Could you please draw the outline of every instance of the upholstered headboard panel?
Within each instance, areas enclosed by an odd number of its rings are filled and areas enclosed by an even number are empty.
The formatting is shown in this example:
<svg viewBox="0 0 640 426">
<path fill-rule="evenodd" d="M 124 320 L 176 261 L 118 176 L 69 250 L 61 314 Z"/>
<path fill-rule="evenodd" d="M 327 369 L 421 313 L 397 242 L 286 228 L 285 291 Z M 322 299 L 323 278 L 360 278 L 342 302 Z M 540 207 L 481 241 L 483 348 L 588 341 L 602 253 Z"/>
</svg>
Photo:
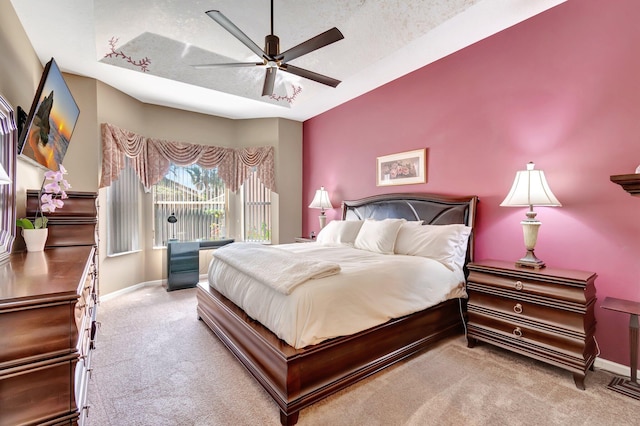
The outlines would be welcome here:
<svg viewBox="0 0 640 426">
<path fill-rule="evenodd" d="M 380 220 L 388 218 L 403 218 L 409 220 L 423 220 L 425 224 L 439 225 L 461 223 L 473 227 L 475 223 L 476 208 L 478 200 L 477 196 L 466 196 L 460 197 L 429 194 L 386 194 L 373 196 L 357 200 L 342 202 L 342 219 L 347 220 L 354 220 L 373 219 Z M 468 260 L 473 260 L 473 231 L 469 243 Z"/>
</svg>

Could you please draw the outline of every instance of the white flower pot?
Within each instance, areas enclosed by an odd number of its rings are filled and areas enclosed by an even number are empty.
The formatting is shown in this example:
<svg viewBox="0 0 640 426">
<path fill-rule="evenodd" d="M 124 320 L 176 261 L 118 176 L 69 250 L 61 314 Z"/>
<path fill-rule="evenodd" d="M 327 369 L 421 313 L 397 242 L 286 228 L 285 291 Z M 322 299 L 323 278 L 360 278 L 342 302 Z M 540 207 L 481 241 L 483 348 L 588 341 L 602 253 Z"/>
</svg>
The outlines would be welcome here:
<svg viewBox="0 0 640 426">
<path fill-rule="evenodd" d="M 39 229 L 22 229 L 22 235 L 26 244 L 27 251 L 32 252 L 43 251 L 45 246 L 48 235 L 48 228 L 43 228 Z"/>
</svg>

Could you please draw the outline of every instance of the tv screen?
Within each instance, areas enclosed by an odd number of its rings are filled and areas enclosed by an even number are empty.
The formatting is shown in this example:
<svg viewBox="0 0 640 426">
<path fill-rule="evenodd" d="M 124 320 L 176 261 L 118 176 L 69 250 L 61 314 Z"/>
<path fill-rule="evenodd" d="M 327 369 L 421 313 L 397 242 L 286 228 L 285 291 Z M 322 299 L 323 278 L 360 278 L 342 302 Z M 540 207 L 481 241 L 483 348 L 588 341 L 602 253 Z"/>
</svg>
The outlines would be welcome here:
<svg viewBox="0 0 640 426">
<path fill-rule="evenodd" d="M 53 57 L 45 66 L 37 91 L 25 124 L 21 131 L 18 146 L 18 151 L 21 157 L 53 171 L 58 171 L 65 155 L 80 112 L 78 107 Z"/>
</svg>

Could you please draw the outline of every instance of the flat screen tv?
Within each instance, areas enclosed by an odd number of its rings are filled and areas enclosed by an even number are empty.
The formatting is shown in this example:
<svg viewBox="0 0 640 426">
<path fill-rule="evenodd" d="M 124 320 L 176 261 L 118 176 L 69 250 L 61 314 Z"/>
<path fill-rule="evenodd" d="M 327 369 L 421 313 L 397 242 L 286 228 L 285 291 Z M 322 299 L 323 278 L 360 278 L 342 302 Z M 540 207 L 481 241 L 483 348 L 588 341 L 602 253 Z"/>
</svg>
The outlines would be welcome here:
<svg viewBox="0 0 640 426">
<path fill-rule="evenodd" d="M 80 112 L 78 107 L 53 57 L 45 66 L 39 85 L 24 126 L 21 130 L 18 145 L 18 151 L 21 157 L 42 167 L 55 171 L 59 170 L 59 166 L 62 162 L 65 155 Z"/>
</svg>

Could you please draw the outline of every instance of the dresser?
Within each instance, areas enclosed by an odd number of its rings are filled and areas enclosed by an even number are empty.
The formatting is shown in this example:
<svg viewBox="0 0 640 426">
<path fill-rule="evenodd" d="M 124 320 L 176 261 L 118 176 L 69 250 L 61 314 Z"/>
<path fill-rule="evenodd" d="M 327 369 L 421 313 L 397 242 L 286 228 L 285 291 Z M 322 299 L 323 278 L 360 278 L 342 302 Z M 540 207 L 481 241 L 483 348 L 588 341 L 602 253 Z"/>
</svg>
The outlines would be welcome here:
<svg viewBox="0 0 640 426">
<path fill-rule="evenodd" d="M 49 234 L 44 252 L 15 253 L 10 256 L 10 263 L 0 268 L 0 426 L 22 424 L 83 425 L 89 409 L 86 403 L 88 383 L 91 372 L 92 351 L 95 345 L 97 304 L 99 299 L 97 194 L 92 192 L 69 191 L 62 208 L 47 214 Z M 38 191 L 28 190 L 26 208 L 27 216 L 33 218 L 38 206 Z"/>
<path fill-rule="evenodd" d="M 95 306 L 97 298 L 95 282 L 95 248 L 90 245 L 50 249 L 40 252 L 11 254 L 9 263 L 0 268 L 0 376 L 0 425 L 35 424 L 75 425 L 80 423 L 85 414 L 84 403 L 91 360 L 91 350 L 95 333 Z"/>
<path fill-rule="evenodd" d="M 513 262 L 487 260 L 468 264 L 469 274 L 467 288 L 469 293 L 468 308 L 468 346 L 472 347 L 480 340 L 562 368 L 572 372 L 576 387 L 583 390 L 586 371 L 593 366 L 597 352 L 597 344 L 594 337 L 596 324 L 594 310 L 596 298 L 595 273 L 582 271 L 547 268 L 537 270 L 515 266 Z"/>
</svg>

